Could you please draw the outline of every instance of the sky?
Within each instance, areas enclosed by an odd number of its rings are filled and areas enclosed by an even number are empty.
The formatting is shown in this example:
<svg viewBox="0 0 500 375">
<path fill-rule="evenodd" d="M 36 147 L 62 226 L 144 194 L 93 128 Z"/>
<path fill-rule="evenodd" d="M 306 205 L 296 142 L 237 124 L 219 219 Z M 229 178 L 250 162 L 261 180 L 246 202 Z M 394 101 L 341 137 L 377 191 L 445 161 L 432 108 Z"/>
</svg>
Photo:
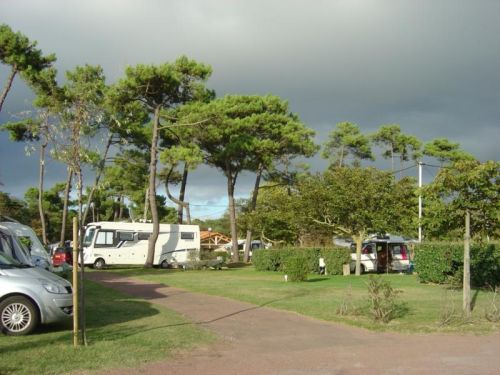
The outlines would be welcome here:
<svg viewBox="0 0 500 375">
<path fill-rule="evenodd" d="M 227 94 L 273 94 L 289 101 L 291 110 L 299 115 L 303 122 L 316 131 L 316 142 L 321 145 L 338 122 L 347 121 L 357 123 L 364 133 L 371 133 L 384 124 L 399 123 L 404 133 L 415 135 L 426 143 L 435 138 L 448 138 L 481 160 L 500 160 L 500 22 L 500 1 L 496 0 L 253 0 L 120 0 L 0 0 L 0 21 L 36 41 L 45 54 L 56 53 L 60 81 L 64 81 L 64 72 L 84 64 L 101 64 L 110 84 L 122 76 L 126 65 L 157 64 L 174 60 L 181 54 L 211 65 L 214 72 L 207 85 L 220 96 Z M 36 155 L 27 156 L 24 145 L 10 142 L 6 133 L 0 132 L 0 190 L 22 197 L 26 189 L 37 184 L 38 164 Z M 193 216 L 214 219 L 224 213 L 227 204 L 225 179 L 219 171 L 204 166 L 189 176 L 187 198 L 193 206 Z M 0 115 L 0 123 L 15 119 L 21 111 L 29 109 L 33 96 L 21 80 L 17 79 Z M 46 187 L 65 179 L 65 167 L 48 161 Z M 253 174 L 245 173 L 237 182 L 236 195 L 247 198 L 253 186 Z M 314 171 L 323 169 L 327 163 L 318 156 L 308 161 Z M 0 87 L 4 85 L 9 69 L 0 65 Z M 390 169 L 390 162 L 378 156 L 377 166 Z M 432 178 L 433 170 L 426 170 L 427 179 Z"/>
</svg>

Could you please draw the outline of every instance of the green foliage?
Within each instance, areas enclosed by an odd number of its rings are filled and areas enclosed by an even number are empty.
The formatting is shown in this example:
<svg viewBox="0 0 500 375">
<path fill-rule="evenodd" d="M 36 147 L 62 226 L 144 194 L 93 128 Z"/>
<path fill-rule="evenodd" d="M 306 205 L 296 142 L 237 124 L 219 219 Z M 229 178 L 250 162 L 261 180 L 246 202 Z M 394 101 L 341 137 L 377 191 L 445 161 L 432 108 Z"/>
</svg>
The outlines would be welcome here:
<svg viewBox="0 0 500 375">
<path fill-rule="evenodd" d="M 338 248 L 328 249 L 321 249 L 321 255 L 325 261 L 327 273 L 330 275 L 343 275 L 343 264 L 349 264 L 351 259 L 351 252 L 350 248 L 342 248 Z"/>
<path fill-rule="evenodd" d="M 0 215 L 10 217 L 23 223 L 28 223 L 31 217 L 31 214 L 25 202 L 21 200 L 11 196 L 7 193 L 3 192 L 0 192 Z M 0 220 L 2 220 L 1 216 Z"/>
<path fill-rule="evenodd" d="M 348 122 L 341 122 L 336 125 L 336 129 L 329 134 L 329 139 L 325 142 L 322 157 L 330 160 L 330 163 L 341 167 L 346 164 L 346 159 L 351 155 L 353 165 L 359 165 L 361 160 L 364 159 L 375 160 L 372 152 L 369 138 L 360 132 L 358 125 Z"/>
<path fill-rule="evenodd" d="M 350 249 L 342 248 L 283 248 L 279 249 L 272 249 L 266 250 L 262 249 L 254 252 L 252 259 L 252 263 L 258 271 L 285 271 L 286 265 L 289 259 L 299 257 L 301 258 L 308 273 L 315 273 L 319 272 L 319 259 L 321 255 L 324 259 L 328 273 L 338 275 L 342 274 L 342 265 L 350 262 Z"/>
<path fill-rule="evenodd" d="M 277 271 L 280 269 L 281 261 L 281 256 L 282 250 L 277 250 L 273 249 L 269 250 L 265 250 L 261 249 L 261 250 L 253 252 L 252 260 L 252 264 L 254 265 L 256 270 L 263 271 Z"/>
<path fill-rule="evenodd" d="M 395 223 L 406 214 L 406 210 L 401 210 L 400 205 L 395 199 L 395 195 L 398 190 L 394 188 L 395 182 L 392 174 L 371 168 L 336 168 L 327 171 L 321 175 L 311 176 L 301 181 L 298 186 L 300 197 L 298 204 L 300 204 L 301 215 L 304 219 L 304 225 L 308 227 L 322 225 L 330 229 L 331 233 L 350 236 L 362 236 L 370 232 L 383 233 L 391 230 Z"/>
<path fill-rule="evenodd" d="M 418 245 L 415 250 L 415 269 L 421 282 L 430 283 L 449 283 L 459 286 L 462 284 L 463 272 L 463 244 L 459 243 L 429 243 Z M 500 248 L 492 244 L 488 245 L 483 245 L 479 244 L 471 246 L 471 284 L 476 287 L 493 286 L 500 285 Z"/>
<path fill-rule="evenodd" d="M 287 257 L 284 261 L 283 267 L 283 271 L 288 275 L 288 280 L 294 282 L 298 282 L 307 280 L 307 275 L 309 270 L 309 266 L 306 257 L 302 254 L 297 254 L 292 256 Z"/>
<path fill-rule="evenodd" d="M 485 317 L 488 321 L 493 322 L 500 322 L 500 304 L 497 298 L 499 294 L 500 290 L 500 287 L 494 287 L 496 288 L 491 288 L 493 293 L 492 294 L 489 306 L 488 305 L 485 309 Z"/>
<path fill-rule="evenodd" d="M 453 274 L 452 269 L 453 265 L 453 261 L 459 259 L 461 254 L 463 253 L 463 245 L 448 243 L 427 243 L 416 246 L 415 251 L 415 270 L 417 273 L 419 278 L 422 282 L 439 283 L 443 283 L 447 281 L 449 276 Z"/>
<path fill-rule="evenodd" d="M 382 125 L 377 132 L 371 136 L 376 144 L 383 146 L 385 150 L 382 156 L 391 159 L 392 167 L 394 170 L 394 159 L 396 155 L 399 155 L 400 163 L 402 167 L 403 162 L 411 159 L 416 160 L 421 156 L 420 147 L 421 149 L 421 142 L 414 136 L 403 134 L 399 125 L 396 124 Z"/>
<path fill-rule="evenodd" d="M 16 67 L 17 70 L 32 74 L 50 66 L 55 60 L 55 55 L 43 56 L 41 50 L 36 48 L 37 42 L 35 41 L 31 41 L 20 32 L 15 33 L 7 24 L 0 24 L 0 62 Z"/>
<path fill-rule="evenodd" d="M 423 154 L 427 156 L 433 157 L 439 160 L 443 164 L 447 162 L 454 162 L 460 160 L 474 160 L 474 157 L 466 152 L 460 149 L 460 145 L 457 143 L 451 143 L 448 139 L 442 138 L 437 138 L 428 143 L 426 143 L 423 150 Z"/>
<path fill-rule="evenodd" d="M 370 275 L 367 285 L 368 289 L 368 296 L 370 304 L 369 309 L 369 314 L 375 322 L 387 323 L 402 313 L 404 309 L 402 304 L 397 301 L 397 298 L 401 291 L 393 288 L 390 282 L 381 278 L 382 277 Z"/>
<path fill-rule="evenodd" d="M 434 181 L 423 189 L 423 197 L 426 204 L 424 208 L 424 220 L 423 224 L 430 237 L 438 237 L 442 234 L 451 231 L 457 231 L 463 233 L 465 212 L 469 210 L 471 217 L 471 233 L 473 237 L 494 237 L 499 235 L 498 231 L 500 216 L 500 162 L 491 160 L 483 163 L 472 160 L 461 160 L 446 168 L 442 168 Z"/>
</svg>

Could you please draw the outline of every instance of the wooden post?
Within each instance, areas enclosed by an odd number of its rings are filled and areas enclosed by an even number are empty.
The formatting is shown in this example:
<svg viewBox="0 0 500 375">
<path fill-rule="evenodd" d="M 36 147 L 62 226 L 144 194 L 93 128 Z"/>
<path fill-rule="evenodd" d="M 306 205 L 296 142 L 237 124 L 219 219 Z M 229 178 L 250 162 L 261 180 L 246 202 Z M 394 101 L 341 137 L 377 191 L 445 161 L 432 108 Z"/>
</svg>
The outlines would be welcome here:
<svg viewBox="0 0 500 375">
<path fill-rule="evenodd" d="M 78 338 L 79 326 L 78 328 L 79 322 L 78 310 L 79 312 L 78 303 L 78 241 L 79 237 L 78 224 L 78 220 L 75 216 L 73 219 L 73 275 L 72 273 L 73 281 L 73 343 L 74 347 L 78 346 L 79 342 Z"/>
<path fill-rule="evenodd" d="M 470 318 L 471 314 L 471 308 L 470 285 L 470 212 L 466 210 L 465 223 L 464 248 L 464 259 L 463 282 L 463 313 L 466 318 Z"/>
</svg>

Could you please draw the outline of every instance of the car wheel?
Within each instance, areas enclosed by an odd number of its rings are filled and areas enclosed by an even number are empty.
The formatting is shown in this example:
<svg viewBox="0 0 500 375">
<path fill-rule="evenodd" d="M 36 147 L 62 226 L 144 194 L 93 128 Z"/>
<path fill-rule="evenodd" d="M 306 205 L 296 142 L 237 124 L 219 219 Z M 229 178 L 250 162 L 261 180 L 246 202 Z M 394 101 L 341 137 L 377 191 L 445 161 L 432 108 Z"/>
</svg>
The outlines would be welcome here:
<svg viewBox="0 0 500 375">
<path fill-rule="evenodd" d="M 163 260 L 160 265 L 160 266 L 162 269 L 166 269 L 169 268 L 169 264 L 168 264 L 167 260 Z"/>
<path fill-rule="evenodd" d="M 94 262 L 94 268 L 99 270 L 104 268 L 106 265 L 106 264 L 104 260 L 105 259 L 99 258 Z"/>
<path fill-rule="evenodd" d="M 361 263 L 360 272 L 362 274 L 364 274 L 366 271 L 366 269 L 364 265 L 362 264 Z"/>
<path fill-rule="evenodd" d="M 2 332 L 8 335 L 15 336 L 25 335 L 30 333 L 34 330 L 38 323 L 39 318 L 37 309 L 31 301 L 25 297 L 19 296 L 14 296 L 6 299 L 0 303 L 0 324 Z"/>
</svg>

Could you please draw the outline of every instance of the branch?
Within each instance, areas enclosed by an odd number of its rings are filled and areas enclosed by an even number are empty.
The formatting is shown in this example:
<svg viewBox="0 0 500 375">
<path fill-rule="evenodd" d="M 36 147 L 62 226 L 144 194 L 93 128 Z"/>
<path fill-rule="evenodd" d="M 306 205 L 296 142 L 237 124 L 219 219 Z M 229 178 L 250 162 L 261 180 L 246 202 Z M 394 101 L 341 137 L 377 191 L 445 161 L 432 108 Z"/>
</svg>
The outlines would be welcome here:
<svg viewBox="0 0 500 375">
<path fill-rule="evenodd" d="M 161 129 L 165 129 L 177 127 L 190 126 L 196 126 L 200 125 L 209 121 L 211 119 L 205 119 L 194 123 L 182 124 L 177 124 L 169 125 L 158 127 L 159 131 Z"/>
<path fill-rule="evenodd" d="M 335 229 L 336 230 L 348 235 L 351 235 L 352 232 L 336 223 L 332 222 L 328 217 L 325 217 L 325 221 L 320 221 L 310 216 L 308 216 L 312 221 L 318 224 L 325 225 Z"/>
</svg>

